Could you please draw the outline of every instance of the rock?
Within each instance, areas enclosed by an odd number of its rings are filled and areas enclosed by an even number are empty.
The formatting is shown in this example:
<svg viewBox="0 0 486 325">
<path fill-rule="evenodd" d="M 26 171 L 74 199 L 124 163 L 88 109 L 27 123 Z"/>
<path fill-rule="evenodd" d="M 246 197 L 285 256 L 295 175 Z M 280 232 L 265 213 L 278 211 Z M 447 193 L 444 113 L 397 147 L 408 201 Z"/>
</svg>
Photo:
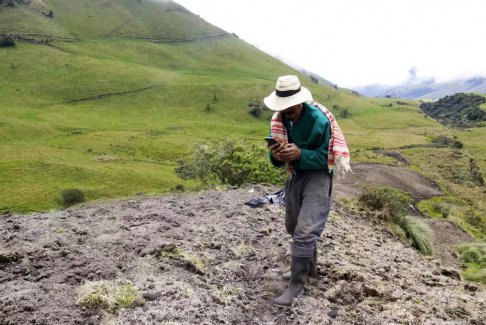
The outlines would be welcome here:
<svg viewBox="0 0 486 325">
<path fill-rule="evenodd" d="M 402 298 L 403 294 L 403 292 L 399 290 L 395 290 L 391 293 L 390 298 L 391 301 L 396 301 Z"/>
<path fill-rule="evenodd" d="M 336 318 L 338 314 L 338 310 L 332 310 L 328 312 L 327 315 L 332 318 L 334 319 Z"/>
<path fill-rule="evenodd" d="M 464 285 L 464 289 L 471 292 L 476 292 L 478 290 L 478 286 L 470 283 L 465 283 Z"/>
<path fill-rule="evenodd" d="M 149 293 L 145 293 L 142 295 L 143 299 L 147 300 L 148 301 L 154 301 L 158 299 L 162 296 L 162 294 L 161 292 L 157 292 L 153 293 L 147 292 Z"/>
<path fill-rule="evenodd" d="M 363 285 L 363 290 L 366 296 L 376 297 L 380 297 L 383 296 L 383 287 L 382 289 L 380 285 L 371 285 L 366 283 L 366 284 Z"/>
<path fill-rule="evenodd" d="M 129 307 L 131 308 L 135 308 L 144 306 L 146 301 L 142 298 L 137 298 Z"/>
<path fill-rule="evenodd" d="M 442 268 L 441 270 L 441 274 L 447 277 L 453 278 L 459 280 L 461 280 L 461 276 L 459 272 L 457 270 L 453 269 Z"/>
</svg>

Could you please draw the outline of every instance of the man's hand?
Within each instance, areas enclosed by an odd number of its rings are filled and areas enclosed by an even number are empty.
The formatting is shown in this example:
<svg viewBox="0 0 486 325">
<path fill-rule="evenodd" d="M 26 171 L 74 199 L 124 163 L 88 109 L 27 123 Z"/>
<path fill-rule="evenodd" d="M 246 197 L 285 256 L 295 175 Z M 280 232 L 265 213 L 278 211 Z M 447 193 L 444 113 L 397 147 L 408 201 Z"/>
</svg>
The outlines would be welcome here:
<svg viewBox="0 0 486 325">
<path fill-rule="evenodd" d="M 289 144 L 283 145 L 276 149 L 274 155 L 274 150 L 272 150 L 272 154 L 274 158 L 280 161 L 283 161 L 288 162 L 300 159 L 301 153 L 301 151 L 295 144 L 291 143 Z"/>
<path fill-rule="evenodd" d="M 282 149 L 279 153 L 280 160 L 285 161 L 292 161 L 297 160 L 299 159 L 301 155 L 301 151 L 295 144 L 291 143 L 286 145 L 284 149 Z"/>
<path fill-rule="evenodd" d="M 284 147 L 284 145 L 280 143 L 278 143 L 269 147 L 269 148 L 274 159 L 281 161 L 279 158 L 279 153 Z"/>
</svg>

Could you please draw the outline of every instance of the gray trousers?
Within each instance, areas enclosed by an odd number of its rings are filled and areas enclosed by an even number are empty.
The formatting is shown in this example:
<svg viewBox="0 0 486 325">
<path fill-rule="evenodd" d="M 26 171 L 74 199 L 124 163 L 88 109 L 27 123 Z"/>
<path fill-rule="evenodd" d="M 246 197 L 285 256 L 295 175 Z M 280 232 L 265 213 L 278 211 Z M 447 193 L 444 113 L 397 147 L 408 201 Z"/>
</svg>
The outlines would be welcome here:
<svg viewBox="0 0 486 325">
<path fill-rule="evenodd" d="M 307 170 L 303 171 L 298 171 L 292 178 L 287 180 L 285 187 L 286 212 L 285 225 L 287 232 L 293 237 L 292 250 L 292 255 L 299 257 L 312 257 L 316 248 L 317 242 L 325 226 L 331 207 L 332 178 L 327 171 L 321 170 Z"/>
</svg>

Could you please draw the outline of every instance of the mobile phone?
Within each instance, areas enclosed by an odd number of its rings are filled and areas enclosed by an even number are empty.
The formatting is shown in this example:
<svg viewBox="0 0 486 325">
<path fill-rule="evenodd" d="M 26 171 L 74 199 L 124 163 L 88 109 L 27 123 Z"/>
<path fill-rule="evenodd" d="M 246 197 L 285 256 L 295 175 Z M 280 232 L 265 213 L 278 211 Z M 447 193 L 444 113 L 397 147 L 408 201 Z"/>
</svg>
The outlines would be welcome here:
<svg viewBox="0 0 486 325">
<path fill-rule="evenodd" d="M 265 137 L 265 139 L 269 148 L 271 146 L 278 143 L 274 138 L 270 137 Z"/>
</svg>

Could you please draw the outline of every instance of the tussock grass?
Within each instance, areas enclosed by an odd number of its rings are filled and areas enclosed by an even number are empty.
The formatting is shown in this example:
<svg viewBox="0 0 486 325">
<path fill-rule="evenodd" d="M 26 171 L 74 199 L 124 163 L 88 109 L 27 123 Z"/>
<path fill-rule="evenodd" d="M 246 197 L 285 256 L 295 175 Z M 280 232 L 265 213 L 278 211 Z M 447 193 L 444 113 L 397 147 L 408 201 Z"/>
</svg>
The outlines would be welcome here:
<svg viewBox="0 0 486 325">
<path fill-rule="evenodd" d="M 213 295 L 214 299 L 218 302 L 222 304 L 227 305 L 240 293 L 241 289 L 235 286 L 231 285 L 225 285 L 224 287 L 214 292 Z"/>
<path fill-rule="evenodd" d="M 185 263 L 187 268 L 195 273 L 204 275 L 205 274 L 209 271 L 209 260 L 205 258 L 195 255 L 188 253 L 182 253 L 182 258 Z"/>
<path fill-rule="evenodd" d="M 415 217 L 409 216 L 403 216 L 398 219 L 398 224 L 405 233 L 407 238 L 411 241 L 413 247 L 420 251 L 424 255 L 433 255 L 433 234 L 431 230 L 424 222 L 419 219 Z"/>
<path fill-rule="evenodd" d="M 76 304 L 92 308 L 97 308 L 105 310 L 109 312 L 114 313 L 121 309 L 130 307 L 134 303 L 138 296 L 138 292 L 135 286 L 130 281 L 122 280 L 116 280 L 112 281 L 87 281 L 79 288 L 76 299 Z"/>
<path fill-rule="evenodd" d="M 248 244 L 243 244 L 231 249 L 231 250 L 236 257 L 244 256 L 249 255 L 254 255 L 256 252 L 255 248 L 252 245 Z"/>
</svg>

